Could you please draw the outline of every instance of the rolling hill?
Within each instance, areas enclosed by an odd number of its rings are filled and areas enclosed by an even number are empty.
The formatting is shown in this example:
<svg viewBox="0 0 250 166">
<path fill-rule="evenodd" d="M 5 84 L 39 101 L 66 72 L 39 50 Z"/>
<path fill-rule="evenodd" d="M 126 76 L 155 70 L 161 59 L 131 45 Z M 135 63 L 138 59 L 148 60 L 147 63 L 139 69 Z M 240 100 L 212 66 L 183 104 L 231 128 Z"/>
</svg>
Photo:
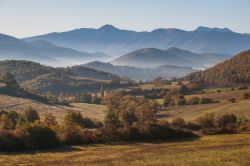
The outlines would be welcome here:
<svg viewBox="0 0 250 166">
<path fill-rule="evenodd" d="M 223 62 L 223 63 L 218 64 L 213 67 L 206 70 L 190 74 L 187 78 L 190 80 L 197 81 L 202 81 L 206 84 L 218 84 L 229 83 L 236 82 L 234 83 L 240 82 L 244 82 L 249 83 L 250 81 L 250 50 L 249 50 L 241 52 L 232 58 Z"/>
<path fill-rule="evenodd" d="M 196 71 L 190 67 L 183 67 L 168 65 L 164 65 L 153 68 L 143 68 L 127 66 L 117 66 L 110 63 L 107 63 L 96 61 L 88 63 L 84 64 L 83 65 L 83 66 L 111 73 L 118 75 L 121 77 L 127 77 L 133 80 L 138 81 L 145 81 L 152 80 L 158 77 L 161 77 L 166 79 L 170 79 L 174 77 L 182 77 L 190 73 Z"/>
<path fill-rule="evenodd" d="M 166 50 L 162 50 L 154 48 L 146 48 L 134 51 L 130 53 L 126 54 L 111 61 L 112 64 L 119 65 L 127 66 L 148 67 L 153 68 L 158 66 L 165 65 L 170 65 L 186 67 L 200 68 L 204 68 L 211 65 L 215 64 L 226 59 L 230 57 L 229 55 L 211 54 L 213 53 L 199 54 L 184 50 L 174 47 L 172 47 Z"/>
<path fill-rule="evenodd" d="M 41 40 L 28 43 L 22 40 L 6 35 L 0 34 L 0 60 L 28 60 L 37 62 L 48 65 L 57 66 L 72 66 L 72 65 L 86 62 L 96 60 L 106 60 L 110 58 L 110 57 L 105 54 L 99 53 L 89 53 L 77 51 L 69 48 L 57 46 L 57 45 L 44 41 Z"/>
<path fill-rule="evenodd" d="M 24 38 L 25 41 L 29 41 L 43 40 L 62 46 L 82 51 L 93 52 L 104 52 L 115 57 L 117 57 L 128 53 L 132 51 L 144 48 L 156 48 L 164 50 L 171 47 L 175 47 L 199 53 L 205 53 L 209 52 L 232 55 L 249 48 L 250 43 L 250 39 L 249 35 L 242 34 L 234 32 L 226 28 L 222 29 L 217 28 L 199 27 L 192 31 L 186 31 L 179 29 L 175 29 L 171 28 L 167 29 L 156 29 L 150 32 L 139 32 L 119 29 L 111 25 L 105 25 L 97 29 L 87 28 L 82 28 L 60 33 L 55 32 L 43 35 Z"/>
<path fill-rule="evenodd" d="M 90 91 L 99 91 L 102 85 L 108 88 L 115 88 L 116 85 L 113 84 L 112 81 L 117 80 L 121 80 L 120 77 L 113 74 L 92 69 L 82 66 L 76 66 L 65 68 L 55 68 L 43 65 L 29 61 L 16 61 L 13 60 L 9 61 L 0 61 L 0 73 L 11 73 L 16 80 L 17 80 L 18 84 L 27 89 L 36 90 L 41 93 L 50 92 L 57 94 L 61 92 L 70 93 L 77 93 Z"/>
</svg>

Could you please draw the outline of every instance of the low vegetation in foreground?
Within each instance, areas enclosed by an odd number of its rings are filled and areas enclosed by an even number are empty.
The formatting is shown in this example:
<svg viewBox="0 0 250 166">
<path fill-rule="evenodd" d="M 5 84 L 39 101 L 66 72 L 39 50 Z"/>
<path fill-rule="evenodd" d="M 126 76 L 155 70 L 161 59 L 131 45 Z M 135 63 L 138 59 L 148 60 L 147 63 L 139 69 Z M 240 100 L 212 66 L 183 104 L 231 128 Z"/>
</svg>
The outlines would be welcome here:
<svg viewBox="0 0 250 166">
<path fill-rule="evenodd" d="M 11 153 L 0 153 L 0 162 L 9 165 L 14 165 L 18 164 L 23 165 L 81 165 L 91 165 L 93 166 L 98 165 L 107 166 L 118 165 L 125 166 L 129 165 L 142 166 L 149 166 L 153 165 L 157 166 L 168 165 L 187 165 L 192 166 L 197 165 L 211 165 L 234 166 L 248 166 L 250 163 L 249 159 L 250 157 L 250 134 L 231 134 L 229 135 L 216 135 L 204 136 L 196 140 L 186 140 L 171 142 L 163 142 L 156 141 L 145 143 L 140 143 L 136 142 L 130 143 L 124 143 L 122 142 L 114 144 L 111 143 L 107 144 L 96 144 L 85 146 L 86 145 L 80 146 L 62 147 L 47 151 L 34 151 Z"/>
</svg>

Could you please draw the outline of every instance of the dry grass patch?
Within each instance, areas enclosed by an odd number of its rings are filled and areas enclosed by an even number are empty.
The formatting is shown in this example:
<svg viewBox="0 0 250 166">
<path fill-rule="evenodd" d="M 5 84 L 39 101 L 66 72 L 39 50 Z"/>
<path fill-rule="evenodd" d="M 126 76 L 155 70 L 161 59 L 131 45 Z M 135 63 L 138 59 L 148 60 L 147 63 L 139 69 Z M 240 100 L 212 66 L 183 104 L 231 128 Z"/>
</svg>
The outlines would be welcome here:
<svg viewBox="0 0 250 166">
<path fill-rule="evenodd" d="M 105 166 L 116 165 L 126 166 L 131 165 L 149 166 L 154 165 L 193 165 L 207 165 L 246 166 L 250 164 L 249 157 L 250 159 L 250 134 L 237 134 L 233 135 L 223 135 L 205 136 L 197 140 L 192 141 L 174 142 L 135 143 L 109 145 L 105 144 L 83 146 L 79 146 L 60 148 L 49 151 L 23 152 L 15 153 L 0 153 L 0 162 L 6 165 L 16 165 L 14 164 L 26 165 L 101 165 Z"/>
</svg>

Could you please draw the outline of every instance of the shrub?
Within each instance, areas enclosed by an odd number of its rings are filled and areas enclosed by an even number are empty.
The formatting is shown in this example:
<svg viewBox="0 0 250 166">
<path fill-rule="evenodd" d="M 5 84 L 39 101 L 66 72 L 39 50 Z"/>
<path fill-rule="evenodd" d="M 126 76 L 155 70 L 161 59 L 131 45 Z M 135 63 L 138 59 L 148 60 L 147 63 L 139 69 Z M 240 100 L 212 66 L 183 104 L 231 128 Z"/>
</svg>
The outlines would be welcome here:
<svg viewBox="0 0 250 166">
<path fill-rule="evenodd" d="M 49 128 L 49 127 L 36 124 L 34 124 L 18 129 L 17 132 L 17 136 L 22 139 L 22 140 L 25 144 L 25 147 L 28 149 L 45 149 L 55 147 L 59 145 L 59 141 L 56 135 L 56 132 Z"/>
<path fill-rule="evenodd" d="M 108 124 L 104 125 L 101 129 L 100 127 L 101 136 L 101 140 L 104 141 L 114 141 L 119 140 L 119 136 L 116 126 L 113 124 Z"/>
<path fill-rule="evenodd" d="M 227 100 L 231 103 L 235 103 L 236 101 L 236 99 L 235 98 L 231 98 Z"/>
<path fill-rule="evenodd" d="M 2 114 L 0 117 L 0 128 L 3 129 L 10 129 L 8 130 L 13 129 L 14 129 L 14 125 L 15 126 L 12 120 L 9 116 L 8 114 Z"/>
<path fill-rule="evenodd" d="M 186 94 L 190 93 L 190 89 L 186 86 L 185 85 L 181 85 L 178 90 L 179 90 L 180 93 L 185 94 Z"/>
<path fill-rule="evenodd" d="M 176 129 L 172 128 L 167 124 L 169 123 L 146 123 L 146 124 L 139 128 L 141 134 L 143 139 L 149 140 L 154 139 L 181 139 L 185 138 L 196 137 L 196 135 L 190 131 L 186 131 L 181 129 Z"/>
<path fill-rule="evenodd" d="M 200 100 L 200 104 L 208 104 L 213 102 L 213 100 L 211 99 L 202 97 Z"/>
<path fill-rule="evenodd" d="M 189 104 L 190 104 L 194 105 L 199 104 L 200 100 L 200 98 L 198 97 L 193 97 L 189 100 Z"/>
<path fill-rule="evenodd" d="M 45 118 L 43 122 L 46 126 L 53 127 L 58 125 L 58 124 L 56 120 L 55 116 L 54 116 L 50 113 L 46 114 L 45 113 Z"/>
<path fill-rule="evenodd" d="M 217 117 L 216 122 L 219 128 L 220 127 L 223 131 L 227 132 L 226 131 L 232 132 L 230 131 L 234 132 L 231 130 L 234 130 L 233 125 L 235 125 L 237 121 L 237 117 L 233 114 L 224 114 L 226 115 L 219 116 Z"/>
<path fill-rule="evenodd" d="M 185 126 L 185 128 L 196 131 L 201 129 L 201 126 L 199 124 L 191 122 L 188 122 Z"/>
<path fill-rule="evenodd" d="M 246 85 L 240 85 L 238 88 L 238 90 L 244 90 L 248 89 L 248 86 Z"/>
<path fill-rule="evenodd" d="M 219 89 L 218 88 L 217 93 L 220 93 L 222 91 Z"/>
<path fill-rule="evenodd" d="M 66 125 L 62 127 L 60 136 L 59 137 L 60 139 L 63 144 L 72 145 L 82 144 L 83 143 L 83 139 L 81 131 L 82 131 L 80 126 L 78 125 Z"/>
<path fill-rule="evenodd" d="M 184 128 L 186 124 L 185 120 L 183 118 L 177 117 L 179 118 L 175 118 L 174 121 L 173 119 L 171 123 L 174 127 L 179 128 Z"/>
<path fill-rule="evenodd" d="M 3 151 L 9 151 L 20 150 L 25 149 L 25 145 L 23 141 L 14 134 L 13 131 L 4 130 L 0 130 L 0 150 Z"/>
<path fill-rule="evenodd" d="M 241 96 L 241 97 L 243 100 L 248 99 L 250 98 L 250 93 L 243 93 Z"/>
<path fill-rule="evenodd" d="M 185 101 L 184 95 L 180 94 L 176 97 L 175 103 L 177 104 L 175 105 L 185 105 L 186 102 Z"/>
<path fill-rule="evenodd" d="M 208 113 L 204 116 L 199 118 L 198 121 L 198 122 L 201 127 L 203 132 L 206 133 L 212 132 L 212 130 L 216 127 L 215 122 L 215 114 L 213 113 Z"/>
</svg>

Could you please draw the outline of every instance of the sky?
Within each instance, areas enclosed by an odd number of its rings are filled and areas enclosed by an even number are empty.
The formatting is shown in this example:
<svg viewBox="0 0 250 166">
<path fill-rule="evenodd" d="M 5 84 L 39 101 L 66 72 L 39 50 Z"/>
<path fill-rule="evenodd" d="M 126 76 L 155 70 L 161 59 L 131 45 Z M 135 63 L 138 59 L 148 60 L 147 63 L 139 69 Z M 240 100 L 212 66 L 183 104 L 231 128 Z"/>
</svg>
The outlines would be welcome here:
<svg viewBox="0 0 250 166">
<path fill-rule="evenodd" d="M 193 30 L 199 26 L 215 27 L 222 28 L 226 27 L 234 31 L 242 33 L 250 33 L 250 0 L 0 0 L 0 33 L 6 34 L 20 38 L 52 32 L 58 32 L 70 30 L 78 28 L 98 28 L 106 24 L 111 24 L 118 28 L 139 31 L 150 31 L 159 28 L 177 28 L 187 30 Z"/>
</svg>

